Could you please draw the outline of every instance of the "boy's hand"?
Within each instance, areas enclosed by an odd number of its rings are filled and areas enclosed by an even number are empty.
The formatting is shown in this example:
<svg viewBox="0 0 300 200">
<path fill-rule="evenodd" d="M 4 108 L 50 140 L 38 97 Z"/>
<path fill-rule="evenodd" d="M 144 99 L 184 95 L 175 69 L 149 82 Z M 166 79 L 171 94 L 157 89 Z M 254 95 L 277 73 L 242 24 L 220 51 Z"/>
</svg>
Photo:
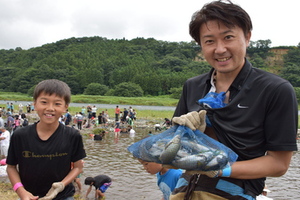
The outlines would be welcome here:
<svg viewBox="0 0 300 200">
<path fill-rule="evenodd" d="M 56 182 L 52 184 L 52 186 L 46 195 L 47 196 L 43 196 L 45 197 L 38 199 L 41 200 L 51 200 L 56 197 L 59 192 L 63 191 L 65 186 L 64 185 L 62 182 Z"/>
<path fill-rule="evenodd" d="M 19 188 L 17 191 L 18 196 L 19 194 L 20 199 L 25 200 L 38 200 L 39 198 L 38 196 L 34 196 L 29 192 L 23 188 Z"/>
<path fill-rule="evenodd" d="M 206 111 L 204 110 L 200 110 L 199 112 L 193 111 L 179 117 L 174 117 L 172 120 L 172 122 L 177 124 L 185 126 L 193 130 L 194 131 L 197 129 L 201 131 L 201 132 L 205 132 L 204 131 L 206 127 L 206 120 L 205 122 Z"/>
</svg>

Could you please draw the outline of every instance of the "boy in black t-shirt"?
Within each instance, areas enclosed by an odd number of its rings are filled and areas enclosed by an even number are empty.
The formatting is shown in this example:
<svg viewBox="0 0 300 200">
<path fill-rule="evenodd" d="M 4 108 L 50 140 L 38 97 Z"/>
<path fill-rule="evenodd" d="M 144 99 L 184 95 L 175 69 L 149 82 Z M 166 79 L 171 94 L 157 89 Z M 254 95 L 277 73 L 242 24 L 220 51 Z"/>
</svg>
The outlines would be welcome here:
<svg viewBox="0 0 300 200">
<path fill-rule="evenodd" d="M 17 129 L 12 136 L 7 159 L 7 172 L 13 188 L 21 199 L 58 200 L 72 199 L 75 191 L 72 181 L 82 172 L 83 164 L 82 160 L 86 155 L 83 146 L 82 137 L 78 130 L 71 128 L 59 123 L 59 119 L 66 111 L 70 102 L 71 92 L 67 84 L 59 80 L 51 79 L 42 81 L 35 87 L 34 94 L 34 107 L 40 119 L 37 123 Z M 72 170 L 71 163 L 74 163 Z"/>
</svg>

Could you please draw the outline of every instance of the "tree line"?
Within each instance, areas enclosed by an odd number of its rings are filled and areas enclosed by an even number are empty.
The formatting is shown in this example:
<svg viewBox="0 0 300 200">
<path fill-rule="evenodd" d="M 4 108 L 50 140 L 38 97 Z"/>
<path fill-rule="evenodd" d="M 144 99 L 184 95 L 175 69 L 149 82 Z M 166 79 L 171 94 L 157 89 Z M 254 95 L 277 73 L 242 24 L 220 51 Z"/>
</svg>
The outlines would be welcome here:
<svg viewBox="0 0 300 200">
<path fill-rule="evenodd" d="M 73 94 L 111 95 L 114 96 L 153 96 L 175 94 L 179 93 L 183 84 L 186 79 L 200 74 L 209 71 L 210 67 L 206 61 L 200 61 L 196 59 L 202 49 L 194 42 L 173 42 L 161 41 L 150 38 L 136 38 L 131 40 L 121 39 L 108 39 L 96 36 L 94 37 L 70 38 L 26 50 L 19 47 L 7 50 L 4 49 L 0 50 L 0 69 L 2 73 L 2 77 L 0 80 L 0 90 L 10 92 L 30 93 L 38 82 L 42 80 L 52 78 L 64 81 L 69 85 Z M 265 59 L 273 54 L 269 52 L 271 40 L 261 40 L 254 42 L 251 41 L 248 51 L 248 57 L 255 67 L 263 68 L 264 70 L 279 69 L 275 72 L 290 81 L 294 87 L 300 87 L 300 62 L 299 45 L 295 47 L 283 47 L 289 49 L 283 60 L 283 66 L 270 65 Z M 173 95 L 176 99 L 178 95 Z"/>
</svg>

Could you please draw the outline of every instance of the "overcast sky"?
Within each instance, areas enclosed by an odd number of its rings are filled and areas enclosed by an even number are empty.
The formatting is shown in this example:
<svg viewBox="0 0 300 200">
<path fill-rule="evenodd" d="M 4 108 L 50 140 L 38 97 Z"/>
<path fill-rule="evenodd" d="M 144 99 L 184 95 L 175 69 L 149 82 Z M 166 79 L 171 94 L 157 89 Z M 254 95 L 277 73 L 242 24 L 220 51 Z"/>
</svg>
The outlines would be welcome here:
<svg viewBox="0 0 300 200">
<path fill-rule="evenodd" d="M 87 37 L 96 36 L 105 37 L 108 39 L 120 39 L 124 38 L 130 40 L 137 37 L 152 38 L 159 40 L 175 42 L 183 41 L 188 42 L 192 40 L 188 32 L 188 27 L 192 14 L 199 9 L 206 3 L 211 1 L 201 0 L 90 0 L 0 0 L 0 49 L 9 49 L 19 47 L 27 49 L 73 37 Z M 293 0 L 276 1 L 272 0 L 232 0 L 247 11 L 252 19 L 253 29 L 251 41 L 270 39 L 272 42 L 271 46 L 297 46 L 300 41 L 299 12 L 299 1 Z"/>
</svg>

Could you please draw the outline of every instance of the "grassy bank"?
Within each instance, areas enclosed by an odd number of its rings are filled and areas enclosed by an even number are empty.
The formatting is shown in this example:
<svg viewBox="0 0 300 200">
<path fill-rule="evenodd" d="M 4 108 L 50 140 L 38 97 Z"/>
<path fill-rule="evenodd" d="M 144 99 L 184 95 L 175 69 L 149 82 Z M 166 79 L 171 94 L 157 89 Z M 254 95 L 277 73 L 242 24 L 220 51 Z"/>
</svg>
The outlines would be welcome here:
<svg viewBox="0 0 300 200">
<path fill-rule="evenodd" d="M 163 121 L 165 117 L 171 119 L 173 115 L 174 111 L 156 110 L 140 110 L 136 109 L 137 113 L 137 119 L 143 119 L 149 121 Z M 69 107 L 69 111 L 73 116 L 76 112 L 80 112 L 82 108 L 78 107 Z M 110 119 L 114 119 L 114 109 L 108 109 L 107 110 L 109 114 Z M 106 110 L 106 109 L 100 108 L 99 107 L 97 113 Z"/>
<path fill-rule="evenodd" d="M 162 106 L 176 106 L 178 99 L 173 99 L 168 96 L 146 97 L 122 97 L 110 96 L 88 95 L 72 95 L 71 99 L 73 103 L 86 103 L 90 104 L 95 103 L 100 104 L 104 104 L 137 105 L 141 105 Z M 27 101 L 31 102 L 33 99 L 27 95 L 26 94 L 16 93 L 4 92 L 0 92 L 0 100 L 9 101 Z"/>
</svg>

